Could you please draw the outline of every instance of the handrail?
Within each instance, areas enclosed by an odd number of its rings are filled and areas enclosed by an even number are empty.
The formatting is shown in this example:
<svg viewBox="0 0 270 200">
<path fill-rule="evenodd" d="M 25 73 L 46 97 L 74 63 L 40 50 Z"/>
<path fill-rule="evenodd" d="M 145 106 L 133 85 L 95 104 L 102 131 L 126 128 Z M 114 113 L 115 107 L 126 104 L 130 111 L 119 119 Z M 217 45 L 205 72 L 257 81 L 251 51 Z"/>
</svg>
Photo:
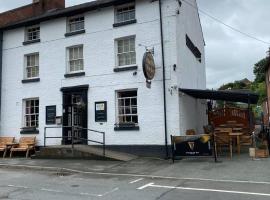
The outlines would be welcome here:
<svg viewBox="0 0 270 200">
<path fill-rule="evenodd" d="M 44 129 L 44 147 L 46 147 L 46 139 L 54 139 L 58 138 L 60 139 L 69 138 L 68 136 L 64 136 L 62 135 L 61 137 L 53 136 L 47 136 L 47 129 L 65 128 L 72 128 L 72 149 L 74 149 L 74 138 L 81 140 L 88 141 L 86 142 L 91 142 L 103 145 L 103 156 L 105 156 L 105 132 L 95 130 L 81 127 L 79 126 L 45 126 Z M 86 138 L 75 137 L 73 133 L 74 133 L 73 129 L 76 128 L 89 131 L 102 134 L 103 136 L 103 141 L 101 142 L 93 140 L 85 139 Z"/>
</svg>

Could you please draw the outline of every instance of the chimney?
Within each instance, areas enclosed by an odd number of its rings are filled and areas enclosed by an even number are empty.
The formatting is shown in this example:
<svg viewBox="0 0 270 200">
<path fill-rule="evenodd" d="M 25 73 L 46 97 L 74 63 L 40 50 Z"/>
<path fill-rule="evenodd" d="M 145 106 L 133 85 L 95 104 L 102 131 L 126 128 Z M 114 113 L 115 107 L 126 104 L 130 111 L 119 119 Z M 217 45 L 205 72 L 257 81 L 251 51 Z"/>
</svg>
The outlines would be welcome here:
<svg viewBox="0 0 270 200">
<path fill-rule="evenodd" d="M 36 16 L 40 15 L 46 12 L 65 8 L 65 0 L 33 0 L 31 4 L 21 7 L 2 13 L 0 13 L 0 28 L 9 24 L 10 24 Z"/>
</svg>

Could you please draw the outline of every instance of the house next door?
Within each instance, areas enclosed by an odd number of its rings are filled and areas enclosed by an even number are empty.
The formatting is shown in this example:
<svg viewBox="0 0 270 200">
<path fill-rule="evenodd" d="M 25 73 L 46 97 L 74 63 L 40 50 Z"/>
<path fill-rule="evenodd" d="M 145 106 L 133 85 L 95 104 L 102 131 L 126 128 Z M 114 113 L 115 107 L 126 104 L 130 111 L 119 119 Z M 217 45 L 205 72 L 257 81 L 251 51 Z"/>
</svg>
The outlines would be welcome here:
<svg viewBox="0 0 270 200">
<path fill-rule="evenodd" d="M 87 94 L 87 90 L 75 90 L 75 88 L 69 91 L 63 91 L 63 140 L 62 144 L 72 144 L 72 135 L 73 137 L 73 143 L 76 144 L 87 144 Z"/>
</svg>

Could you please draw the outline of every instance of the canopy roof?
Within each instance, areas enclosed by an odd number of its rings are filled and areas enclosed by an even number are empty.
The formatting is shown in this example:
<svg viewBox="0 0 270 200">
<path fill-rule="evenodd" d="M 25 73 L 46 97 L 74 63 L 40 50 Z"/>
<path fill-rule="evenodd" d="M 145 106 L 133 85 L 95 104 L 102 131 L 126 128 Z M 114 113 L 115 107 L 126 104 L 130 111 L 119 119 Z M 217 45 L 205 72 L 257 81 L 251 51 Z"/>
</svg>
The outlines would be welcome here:
<svg viewBox="0 0 270 200">
<path fill-rule="evenodd" d="M 179 92 L 182 92 L 195 98 L 200 99 L 220 100 L 226 101 L 237 102 L 248 103 L 253 104 L 257 104 L 259 97 L 259 95 L 255 93 L 248 90 L 211 90 L 193 89 L 189 89 L 179 88 Z"/>
</svg>

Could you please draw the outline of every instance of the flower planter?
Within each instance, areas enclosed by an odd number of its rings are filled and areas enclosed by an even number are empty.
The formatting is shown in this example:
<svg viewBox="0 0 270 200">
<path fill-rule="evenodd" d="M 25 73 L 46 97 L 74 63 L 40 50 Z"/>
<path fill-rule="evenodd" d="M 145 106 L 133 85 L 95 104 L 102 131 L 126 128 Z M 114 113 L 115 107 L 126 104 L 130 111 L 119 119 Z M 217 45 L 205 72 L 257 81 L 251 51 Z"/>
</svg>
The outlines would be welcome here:
<svg viewBox="0 0 270 200">
<path fill-rule="evenodd" d="M 255 156 L 258 158 L 268 158 L 269 157 L 269 153 L 268 149 L 256 149 L 255 152 Z"/>
</svg>

